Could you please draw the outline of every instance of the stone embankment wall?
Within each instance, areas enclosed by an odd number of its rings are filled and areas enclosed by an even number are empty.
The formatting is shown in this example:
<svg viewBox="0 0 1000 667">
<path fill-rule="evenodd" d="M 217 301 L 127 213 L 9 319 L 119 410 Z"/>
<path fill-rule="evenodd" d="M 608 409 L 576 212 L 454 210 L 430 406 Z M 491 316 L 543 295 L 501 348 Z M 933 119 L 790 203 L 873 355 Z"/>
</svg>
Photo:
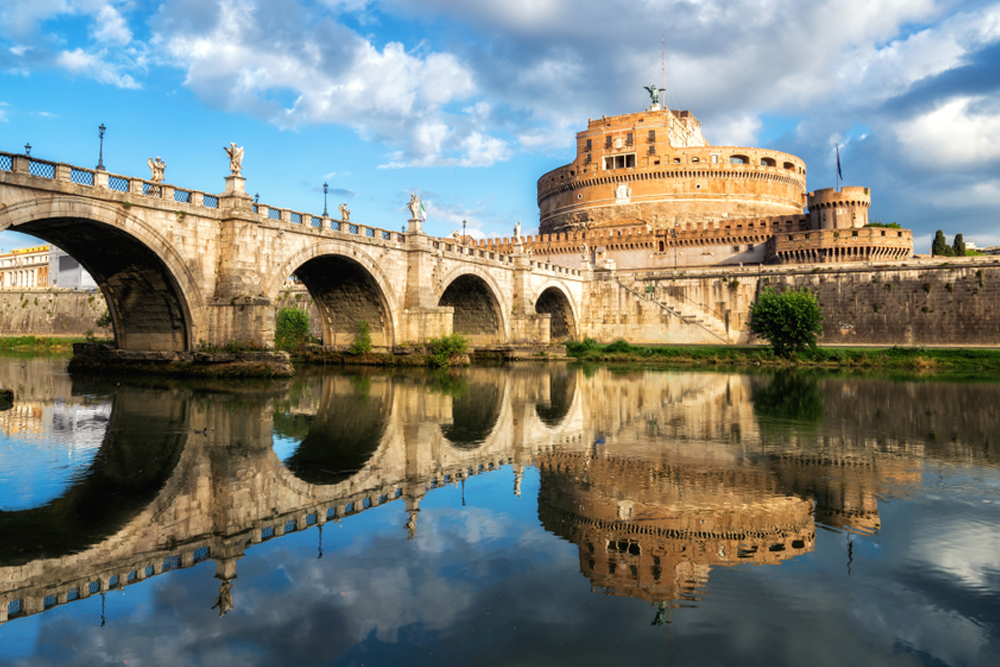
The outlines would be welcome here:
<svg viewBox="0 0 1000 667">
<path fill-rule="evenodd" d="M 852 345 L 943 345 L 1000 346 L 1000 260 L 990 257 L 943 260 L 915 260 L 873 265 L 859 264 L 711 269 L 698 272 L 619 272 L 614 275 L 596 273 L 582 326 L 583 334 L 607 343 L 621 337 L 635 343 L 685 343 L 722 344 L 723 338 L 732 343 L 750 343 L 748 313 L 759 289 L 769 285 L 780 291 L 789 287 L 806 288 L 817 294 L 824 309 L 825 321 L 821 344 Z"/>
<path fill-rule="evenodd" d="M 89 332 L 99 337 L 112 337 L 111 327 L 98 327 L 97 322 L 107 311 L 106 301 L 100 292 L 51 289 L 0 290 L 0 336 L 52 336 L 83 337 Z"/>
</svg>

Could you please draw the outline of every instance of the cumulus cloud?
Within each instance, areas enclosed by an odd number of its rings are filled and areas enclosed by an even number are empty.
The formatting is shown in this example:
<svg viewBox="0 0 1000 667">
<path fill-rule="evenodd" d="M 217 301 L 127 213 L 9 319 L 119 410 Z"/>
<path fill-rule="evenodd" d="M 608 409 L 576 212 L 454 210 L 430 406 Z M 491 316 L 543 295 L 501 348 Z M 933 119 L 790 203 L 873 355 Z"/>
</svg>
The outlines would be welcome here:
<svg viewBox="0 0 1000 667">
<path fill-rule="evenodd" d="M 134 80 L 132 76 L 123 72 L 121 67 L 112 62 L 105 60 L 106 52 L 102 50 L 96 53 L 87 52 L 80 48 L 69 51 L 64 51 L 57 56 L 56 63 L 72 75 L 83 75 L 93 78 L 101 83 L 132 89 L 140 88 L 140 84 Z"/>
<path fill-rule="evenodd" d="M 97 12 L 92 29 L 93 38 L 98 41 L 117 46 L 124 46 L 132 40 L 132 33 L 125 20 L 114 6 L 105 5 Z"/>
<path fill-rule="evenodd" d="M 488 133 L 477 113 L 453 113 L 448 106 L 471 98 L 477 91 L 473 72 L 450 53 L 409 51 L 399 42 L 389 42 L 381 48 L 336 21 L 290 1 L 248 3 L 225 0 L 203 14 L 197 27 L 183 15 L 188 7 L 183 2 L 162 6 L 155 23 L 159 41 L 174 65 L 186 71 L 186 85 L 215 107 L 249 113 L 290 129 L 317 123 L 335 123 L 354 127 L 362 137 L 399 146 L 386 166 L 484 165 L 507 157 L 505 141 Z M 343 6 L 361 9 L 363 2 Z"/>
<path fill-rule="evenodd" d="M 42 0 L 35 2 L 6 4 L 0 8 L 0 38 L 9 43 L 5 54 L 0 41 L 0 71 L 27 76 L 34 69 L 61 68 L 71 75 L 92 78 L 101 83 L 124 88 L 137 88 L 141 87 L 133 75 L 144 70 L 146 65 L 145 45 L 131 46 L 132 32 L 120 10 L 126 3 L 110 0 Z M 50 20 L 79 18 L 89 23 L 88 34 L 92 44 L 67 48 L 68 35 L 47 32 Z"/>
</svg>

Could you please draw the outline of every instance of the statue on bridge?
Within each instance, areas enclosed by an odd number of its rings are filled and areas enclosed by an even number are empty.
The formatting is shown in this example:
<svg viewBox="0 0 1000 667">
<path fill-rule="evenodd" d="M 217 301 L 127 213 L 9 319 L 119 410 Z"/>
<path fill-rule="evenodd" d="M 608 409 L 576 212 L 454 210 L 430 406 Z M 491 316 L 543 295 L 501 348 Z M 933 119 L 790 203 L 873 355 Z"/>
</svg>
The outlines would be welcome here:
<svg viewBox="0 0 1000 667">
<path fill-rule="evenodd" d="M 516 242 L 519 242 L 521 237 L 521 221 L 516 221 L 514 228 L 514 237 Z"/>
<path fill-rule="evenodd" d="M 230 159 L 230 165 L 231 175 L 234 176 L 241 177 L 242 160 L 244 154 L 244 150 L 242 147 L 238 147 L 234 142 L 230 142 L 230 147 L 223 147 Z"/>
<path fill-rule="evenodd" d="M 158 184 L 163 182 L 164 178 L 165 164 L 159 156 L 154 159 L 150 158 L 146 161 L 151 171 L 150 181 Z"/>
<path fill-rule="evenodd" d="M 341 220 L 346 222 L 350 220 L 350 210 L 347 205 L 347 203 L 341 203 L 338 208 L 341 218 Z"/>
<path fill-rule="evenodd" d="M 411 196 L 408 206 L 411 212 L 412 219 L 419 220 L 423 220 L 423 216 L 422 214 L 423 208 L 419 198 L 414 192 Z"/>
</svg>

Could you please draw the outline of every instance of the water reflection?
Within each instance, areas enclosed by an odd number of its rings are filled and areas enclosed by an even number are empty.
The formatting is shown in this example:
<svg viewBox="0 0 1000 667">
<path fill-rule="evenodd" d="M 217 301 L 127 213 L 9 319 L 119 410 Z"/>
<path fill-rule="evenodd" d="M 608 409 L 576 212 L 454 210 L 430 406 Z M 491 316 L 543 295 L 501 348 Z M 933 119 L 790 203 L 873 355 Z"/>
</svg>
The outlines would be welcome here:
<svg viewBox="0 0 1000 667">
<path fill-rule="evenodd" d="M 239 609 L 248 584 L 237 576 L 243 559 L 263 543 L 315 529 L 318 556 L 337 548 L 321 541 L 324 525 L 368 521 L 368 510 L 384 507 L 399 517 L 384 536 L 414 539 L 440 519 L 440 507 L 424 515 L 430 497 L 482 475 L 513 474 L 512 498 L 519 494 L 525 470 L 538 470 L 537 506 L 531 521 L 574 546 L 576 586 L 653 603 L 657 624 L 676 606 L 700 606 L 723 572 L 742 564 L 766 565 L 775 571 L 818 550 L 820 528 L 872 536 L 882 530 L 884 498 L 909 498 L 920 492 L 928 467 L 971 465 L 995 477 L 1000 387 L 990 384 L 969 385 L 810 377 L 592 369 L 556 366 L 472 369 L 443 376 L 418 372 L 333 374 L 316 372 L 273 383 L 207 384 L 54 381 L 43 372 L 31 400 L 81 404 L 57 419 L 58 431 L 94 441 L 102 423 L 107 425 L 85 470 L 51 501 L 0 516 L 0 622 L 30 616 L 97 593 L 134 585 L 164 572 L 214 560 L 216 582 L 201 596 L 221 614 Z M 17 447 L 20 430 L 8 429 L 0 456 Z"/>
</svg>

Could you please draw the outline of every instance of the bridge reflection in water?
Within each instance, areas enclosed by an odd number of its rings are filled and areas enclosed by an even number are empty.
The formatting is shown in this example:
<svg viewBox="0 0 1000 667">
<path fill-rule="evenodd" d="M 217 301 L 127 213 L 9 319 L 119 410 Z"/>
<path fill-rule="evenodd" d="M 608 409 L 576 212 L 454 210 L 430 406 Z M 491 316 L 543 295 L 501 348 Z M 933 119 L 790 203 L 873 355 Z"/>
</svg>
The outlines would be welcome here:
<svg viewBox="0 0 1000 667">
<path fill-rule="evenodd" d="M 890 383 L 695 373 L 586 371 L 557 364 L 543 368 L 473 369 L 446 375 L 407 373 L 304 374 L 291 380 L 260 384 L 84 381 L 42 369 L 35 378 L 18 362 L 0 361 L 0 384 L 15 384 L 40 403 L 33 413 L 44 422 L 48 404 L 111 406 L 107 430 L 87 469 L 50 503 L 0 513 L 0 623 L 210 560 L 214 562 L 220 590 L 208 596 L 224 615 L 234 604 L 233 584 L 239 559 L 256 544 L 335 521 L 360 520 L 366 510 L 399 501 L 409 538 L 418 534 L 421 499 L 436 489 L 511 466 L 516 495 L 528 465 L 540 469 L 538 513 L 542 527 L 577 545 L 581 571 L 597 590 L 644 599 L 665 608 L 696 601 L 706 592 L 712 568 L 747 563 L 776 565 L 815 548 L 817 524 L 862 533 L 879 531 L 878 496 L 918 485 L 924 457 L 963 461 L 989 459 L 988 440 L 996 440 L 996 389 L 981 387 L 981 411 L 964 410 L 958 423 L 936 424 L 934 415 L 917 421 L 902 408 L 923 400 L 968 405 L 969 396 L 910 384 L 903 392 Z M 283 461 L 273 448 L 276 436 L 295 443 Z M 953 430 L 954 438 L 931 438 L 934 428 Z"/>
</svg>

